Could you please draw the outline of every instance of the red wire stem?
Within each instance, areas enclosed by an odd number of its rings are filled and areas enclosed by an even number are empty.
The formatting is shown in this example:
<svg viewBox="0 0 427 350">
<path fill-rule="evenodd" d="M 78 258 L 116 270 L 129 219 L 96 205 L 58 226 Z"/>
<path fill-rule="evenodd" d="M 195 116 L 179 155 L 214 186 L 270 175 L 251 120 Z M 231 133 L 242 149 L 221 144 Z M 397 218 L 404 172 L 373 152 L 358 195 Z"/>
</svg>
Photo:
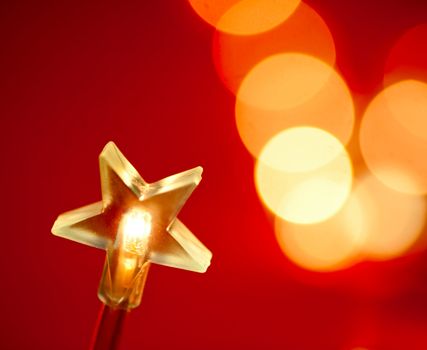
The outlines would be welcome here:
<svg viewBox="0 0 427 350">
<path fill-rule="evenodd" d="M 112 308 L 104 304 L 102 304 L 96 324 L 89 349 L 92 350 L 117 350 L 123 325 L 127 310 L 116 308 Z"/>
</svg>

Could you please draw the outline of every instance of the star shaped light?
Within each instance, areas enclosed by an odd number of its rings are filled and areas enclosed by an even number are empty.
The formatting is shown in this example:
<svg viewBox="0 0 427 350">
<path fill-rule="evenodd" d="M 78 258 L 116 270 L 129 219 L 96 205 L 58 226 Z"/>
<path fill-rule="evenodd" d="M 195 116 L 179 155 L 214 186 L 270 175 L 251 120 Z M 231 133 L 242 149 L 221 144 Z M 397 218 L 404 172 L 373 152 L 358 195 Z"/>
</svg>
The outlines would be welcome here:
<svg viewBox="0 0 427 350">
<path fill-rule="evenodd" d="M 198 167 L 163 179 L 153 183 L 146 183 L 113 142 L 109 142 L 99 156 L 102 193 L 102 201 L 61 214 L 56 220 L 52 229 L 53 234 L 97 248 L 105 249 L 107 253 L 98 295 L 103 302 L 111 307 L 127 309 L 134 308 L 140 304 L 143 289 L 150 263 L 154 263 L 199 272 L 205 272 L 210 264 L 212 254 L 189 230 L 177 217 L 180 210 L 201 179 L 202 168 Z"/>
</svg>

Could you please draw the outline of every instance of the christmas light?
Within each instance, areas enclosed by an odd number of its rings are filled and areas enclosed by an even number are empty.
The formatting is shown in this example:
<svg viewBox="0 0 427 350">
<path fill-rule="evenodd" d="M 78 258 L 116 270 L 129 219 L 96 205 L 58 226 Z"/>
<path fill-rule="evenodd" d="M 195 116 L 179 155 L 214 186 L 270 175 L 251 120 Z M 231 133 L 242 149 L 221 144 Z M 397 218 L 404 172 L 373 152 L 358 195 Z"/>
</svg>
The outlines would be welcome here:
<svg viewBox="0 0 427 350">
<path fill-rule="evenodd" d="M 176 216 L 201 179 L 202 167 L 197 167 L 150 184 L 144 181 L 135 169 L 123 155 L 113 142 L 109 142 L 99 156 L 102 193 L 102 201 L 62 214 L 58 217 L 52 229 L 53 234 L 97 248 L 105 249 L 107 253 L 104 269 L 98 293 L 99 298 L 111 309 L 130 310 L 140 305 L 144 285 L 150 264 L 154 263 L 204 273 L 210 264 L 212 254 L 187 228 Z"/>
</svg>

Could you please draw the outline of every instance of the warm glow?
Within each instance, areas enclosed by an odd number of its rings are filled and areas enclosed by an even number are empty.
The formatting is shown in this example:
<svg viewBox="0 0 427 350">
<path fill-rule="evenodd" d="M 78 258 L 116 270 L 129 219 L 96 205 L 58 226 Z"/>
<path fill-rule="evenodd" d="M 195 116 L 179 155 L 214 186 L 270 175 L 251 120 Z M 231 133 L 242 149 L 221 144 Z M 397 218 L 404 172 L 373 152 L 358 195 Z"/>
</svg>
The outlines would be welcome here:
<svg viewBox="0 0 427 350">
<path fill-rule="evenodd" d="M 99 156 L 102 196 L 102 200 L 64 213 L 59 215 L 52 228 L 54 234 L 89 246 L 106 250 L 106 258 L 98 293 L 101 302 L 114 309 L 123 309 L 130 310 L 140 305 L 142 293 L 149 268 L 152 263 L 204 273 L 210 264 L 212 254 L 176 216 L 200 181 L 203 168 L 197 167 L 172 175 L 152 183 L 147 184 L 114 143 L 110 141 L 106 145 Z"/>
<path fill-rule="evenodd" d="M 290 17 L 278 26 L 271 30 L 262 34 L 247 36 L 237 36 L 218 31 L 214 34 L 213 47 L 213 54 L 215 66 L 220 77 L 227 88 L 235 94 L 244 77 L 257 63 L 274 54 L 297 52 L 315 56 L 333 67 L 335 60 L 335 47 L 332 35 L 323 19 L 308 5 L 301 3 Z"/>
<path fill-rule="evenodd" d="M 252 35 L 261 33 L 269 30 L 275 27 L 287 19 L 295 10 L 299 4 L 301 0 L 242 0 L 237 3 L 226 12 L 220 19 L 216 26 L 218 30 L 237 35 Z"/>
<path fill-rule="evenodd" d="M 427 82 L 427 50 L 425 49 L 427 46 L 427 24 L 422 24 L 408 30 L 397 40 L 389 54 L 386 63 L 384 81 L 386 85 L 391 85 L 391 84 L 401 80 L 412 79 L 421 80 Z"/>
<path fill-rule="evenodd" d="M 378 259 L 390 259 L 401 255 L 409 249 L 415 242 L 418 238 L 425 222 L 426 203 L 424 198 L 419 196 L 410 195 L 395 191 L 384 185 L 372 176 L 368 176 L 361 181 L 355 189 L 354 194 L 355 199 L 361 204 L 363 219 L 363 230 L 366 235 L 363 250 L 364 254 L 369 258 Z"/>
<path fill-rule="evenodd" d="M 242 0 L 188 0 L 190 5 L 193 9 L 201 18 L 212 26 L 216 27 L 218 22 L 223 15 L 234 5 Z"/>
<path fill-rule="evenodd" d="M 132 258 L 124 258 L 123 261 L 123 265 L 125 269 L 125 270 L 132 271 L 137 267 L 137 258 L 136 260 L 133 256 Z"/>
<path fill-rule="evenodd" d="M 362 153 L 369 168 L 379 179 L 392 188 L 406 193 L 419 194 L 427 193 L 427 164 L 426 160 L 427 148 L 427 84 L 412 80 L 407 80 L 395 84 L 387 88 L 375 97 L 366 111 L 361 125 L 360 136 L 360 142 Z"/>
<path fill-rule="evenodd" d="M 411 195 L 395 191 L 384 185 L 371 175 L 360 180 L 342 208 L 334 215 L 328 219 L 318 223 L 302 225 L 294 224 L 277 217 L 275 221 L 275 230 L 277 239 L 284 254 L 296 264 L 306 269 L 323 272 L 339 270 L 350 266 L 364 259 L 377 260 L 391 259 L 400 256 L 409 250 L 418 239 L 425 224 L 426 214 L 426 203 L 424 197 Z"/>
<path fill-rule="evenodd" d="M 197 13 L 201 17 L 207 22 L 221 31 L 237 35 L 252 35 L 264 32 L 272 29 L 284 21 L 293 13 L 301 1 L 299 0 L 226 0 L 189 0 L 190 4 Z"/>
<path fill-rule="evenodd" d="M 245 78 L 239 90 L 238 95 L 239 100 L 264 110 L 284 110 L 294 108 L 310 99 L 318 93 L 325 85 L 329 78 L 332 74 L 332 70 L 327 65 L 316 59 L 306 55 L 293 53 L 291 54 L 281 54 L 270 56 L 254 67 L 251 71 Z"/>
<path fill-rule="evenodd" d="M 144 211 L 136 209 L 132 209 L 124 215 L 120 223 L 120 228 L 118 229 L 122 231 L 123 242 L 123 246 L 126 251 L 137 254 L 144 254 L 147 248 L 148 241 L 151 231 L 152 226 L 151 223 L 151 215 Z"/>
<path fill-rule="evenodd" d="M 354 109 L 351 95 L 345 83 L 332 67 L 315 58 L 301 54 L 292 53 L 272 56 L 263 61 L 252 70 L 244 80 L 238 93 L 236 103 L 236 122 L 239 134 L 247 149 L 256 157 L 269 139 L 280 131 L 290 127 L 305 125 L 321 128 L 334 135 L 344 144 L 348 142 L 352 134 L 354 122 Z"/>
<path fill-rule="evenodd" d="M 275 214 L 288 221 L 307 224 L 322 221 L 335 214 L 341 207 L 349 194 L 352 182 L 352 169 L 350 160 L 342 144 L 330 134 L 320 129 L 308 127 L 286 129 L 270 140 L 262 151 L 256 165 L 255 174 L 256 185 L 258 193 L 265 204 Z"/>
<path fill-rule="evenodd" d="M 350 201 L 335 215 L 325 221 L 316 224 L 302 225 L 293 224 L 276 217 L 275 224 L 276 237 L 282 250 L 288 258 L 301 267 L 305 269 L 322 272 L 340 270 L 348 267 L 359 261 L 360 257 L 360 250 L 364 240 L 364 234 L 361 219 L 361 209 L 356 202 Z"/>
</svg>

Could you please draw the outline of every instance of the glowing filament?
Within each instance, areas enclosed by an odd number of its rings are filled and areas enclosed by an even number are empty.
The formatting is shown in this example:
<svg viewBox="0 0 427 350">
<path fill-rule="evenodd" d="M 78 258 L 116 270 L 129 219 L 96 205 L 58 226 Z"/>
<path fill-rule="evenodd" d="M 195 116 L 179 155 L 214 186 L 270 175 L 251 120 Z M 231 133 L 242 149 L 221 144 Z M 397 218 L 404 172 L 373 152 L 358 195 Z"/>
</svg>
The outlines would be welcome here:
<svg viewBox="0 0 427 350">
<path fill-rule="evenodd" d="M 120 228 L 122 239 L 123 249 L 133 254 L 142 255 L 146 253 L 149 237 L 151 233 L 152 225 L 152 220 L 151 215 L 147 212 L 137 209 L 133 209 L 124 215 L 120 223 Z"/>
</svg>

